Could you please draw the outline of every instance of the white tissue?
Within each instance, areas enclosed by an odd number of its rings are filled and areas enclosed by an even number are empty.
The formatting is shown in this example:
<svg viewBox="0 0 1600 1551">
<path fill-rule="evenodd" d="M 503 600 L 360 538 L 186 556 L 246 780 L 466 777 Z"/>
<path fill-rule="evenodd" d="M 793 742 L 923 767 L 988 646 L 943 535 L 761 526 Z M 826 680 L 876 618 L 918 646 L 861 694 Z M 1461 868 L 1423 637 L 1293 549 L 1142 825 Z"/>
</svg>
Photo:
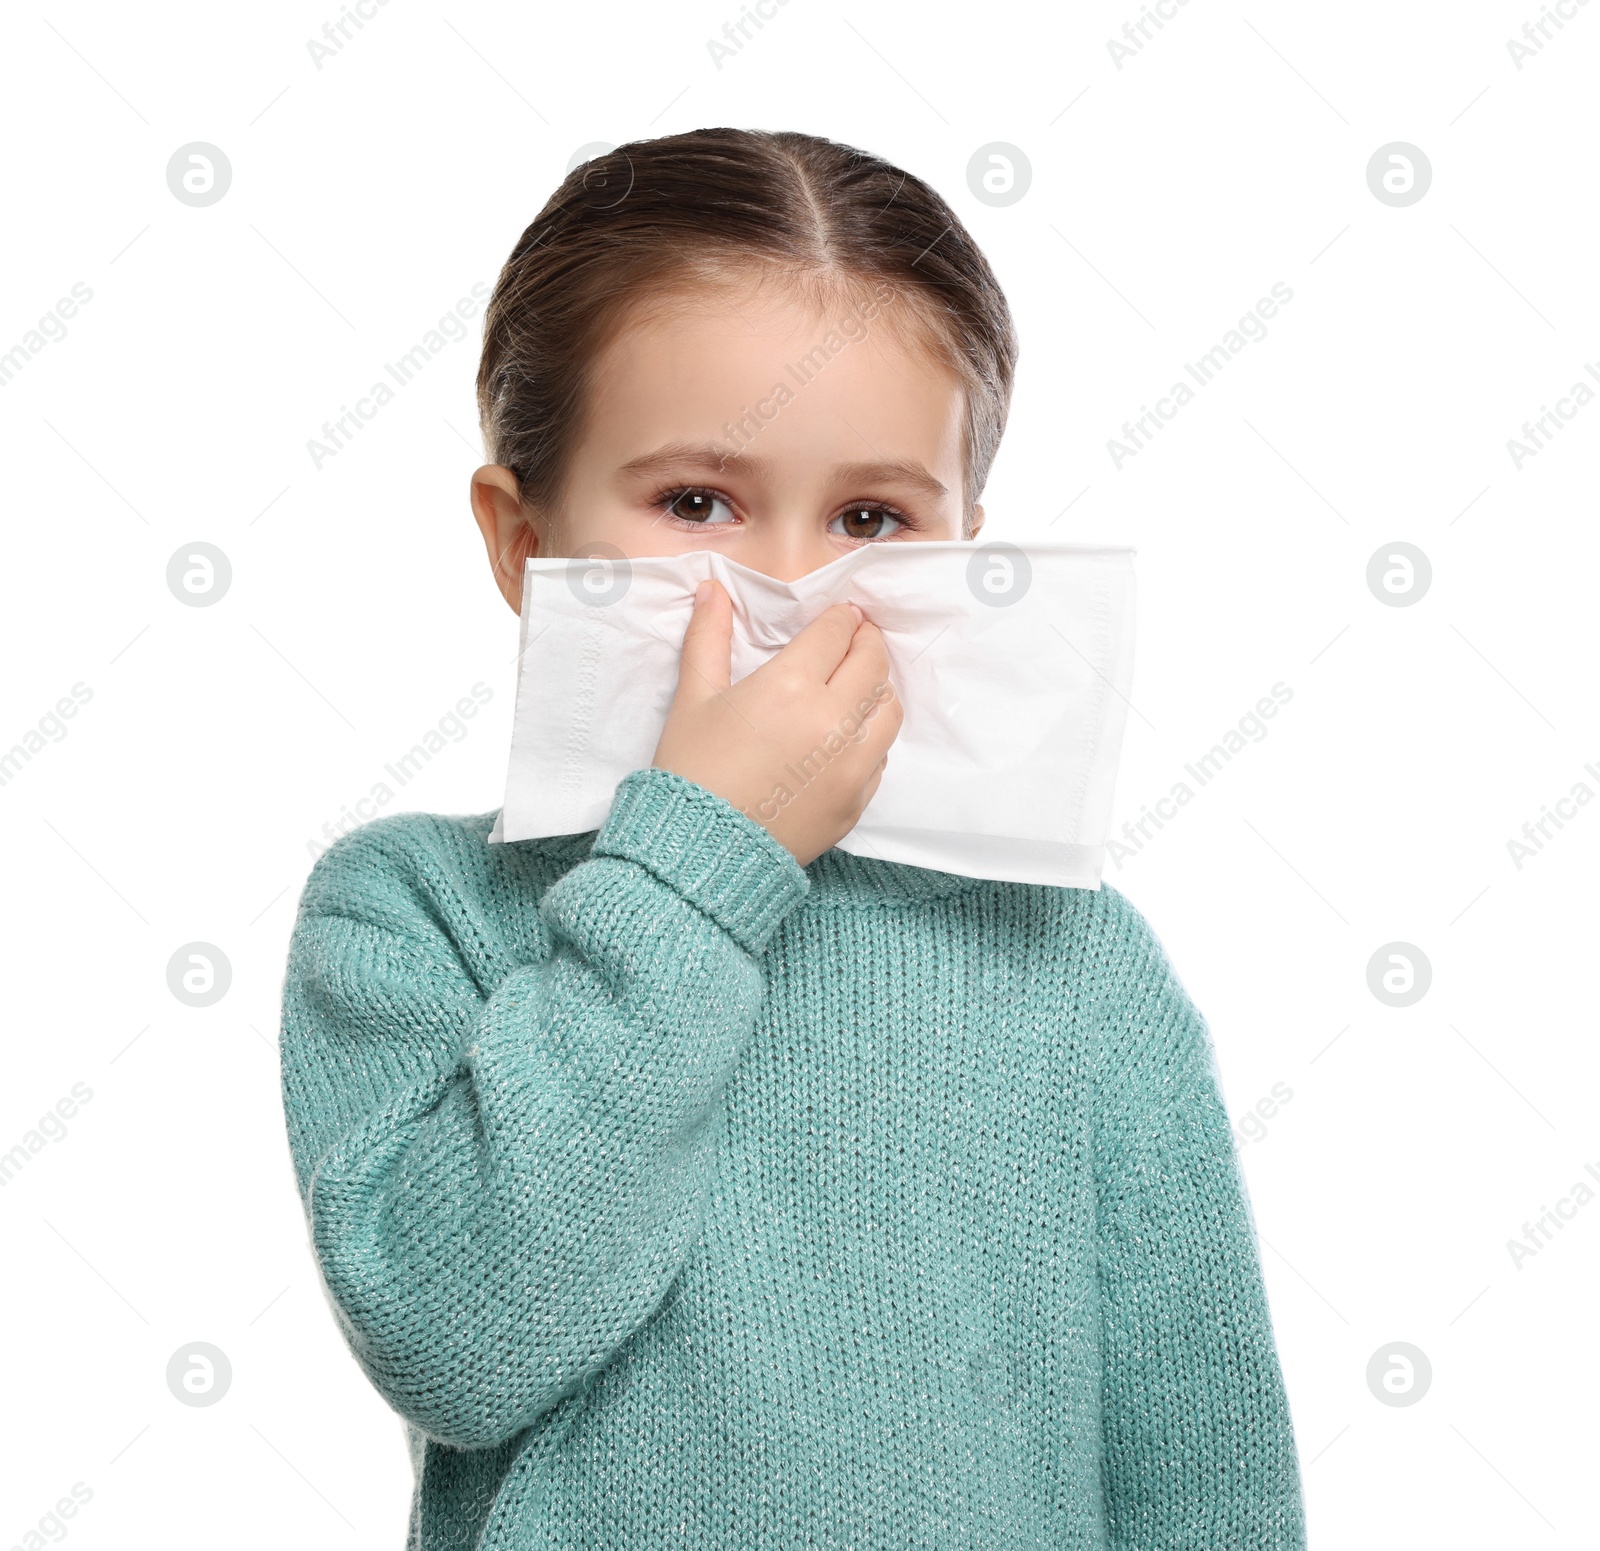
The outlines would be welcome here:
<svg viewBox="0 0 1600 1551">
<path fill-rule="evenodd" d="M 865 545 L 792 582 L 777 581 L 709 549 L 647 559 L 560 558 L 527 561 L 518 686 L 506 799 L 490 841 L 513 841 L 596 830 L 607 816 L 617 784 L 630 771 L 650 765 L 677 684 L 680 648 L 699 580 L 714 576 L 733 598 L 732 682 L 749 675 L 834 602 L 855 601 L 883 633 L 904 718 L 877 791 L 839 848 L 860 855 L 974 877 L 1092 889 L 1100 886 L 1133 666 L 1135 548 L 1056 542 L 911 541 Z"/>
</svg>

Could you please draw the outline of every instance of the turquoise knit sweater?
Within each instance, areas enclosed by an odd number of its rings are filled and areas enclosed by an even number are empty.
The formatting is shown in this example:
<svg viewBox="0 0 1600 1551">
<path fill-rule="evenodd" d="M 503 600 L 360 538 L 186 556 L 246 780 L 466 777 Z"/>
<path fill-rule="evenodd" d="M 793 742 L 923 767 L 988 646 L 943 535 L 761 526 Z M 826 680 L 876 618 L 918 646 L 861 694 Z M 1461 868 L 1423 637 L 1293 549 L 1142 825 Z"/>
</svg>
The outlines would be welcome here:
<svg viewBox="0 0 1600 1551">
<path fill-rule="evenodd" d="M 302 898 L 283 991 L 282 1078 L 290 1150 L 325 1291 L 354 1357 L 406 1426 L 416 1472 L 409 1549 L 970 1548 L 1300 1548 L 1304 1534 L 1295 1446 L 1251 1227 L 1205 1025 L 1145 920 L 1121 893 L 989 882 L 828 851 L 806 867 L 730 803 L 674 773 L 643 768 L 625 778 L 598 832 L 490 846 L 492 817 L 385 816 L 341 838 L 316 864 Z"/>
</svg>

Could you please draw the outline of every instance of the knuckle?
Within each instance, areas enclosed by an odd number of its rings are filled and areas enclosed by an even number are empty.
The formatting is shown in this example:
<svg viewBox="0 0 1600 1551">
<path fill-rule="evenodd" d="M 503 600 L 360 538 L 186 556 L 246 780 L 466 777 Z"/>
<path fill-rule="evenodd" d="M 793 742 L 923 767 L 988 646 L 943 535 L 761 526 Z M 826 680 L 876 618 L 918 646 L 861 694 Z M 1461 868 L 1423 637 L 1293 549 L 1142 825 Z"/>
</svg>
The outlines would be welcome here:
<svg viewBox="0 0 1600 1551">
<path fill-rule="evenodd" d="M 803 676 L 792 663 L 784 661 L 781 654 L 770 659 L 765 670 L 770 677 L 770 684 L 775 694 L 787 698 L 793 698 L 800 693 L 804 680 Z"/>
</svg>

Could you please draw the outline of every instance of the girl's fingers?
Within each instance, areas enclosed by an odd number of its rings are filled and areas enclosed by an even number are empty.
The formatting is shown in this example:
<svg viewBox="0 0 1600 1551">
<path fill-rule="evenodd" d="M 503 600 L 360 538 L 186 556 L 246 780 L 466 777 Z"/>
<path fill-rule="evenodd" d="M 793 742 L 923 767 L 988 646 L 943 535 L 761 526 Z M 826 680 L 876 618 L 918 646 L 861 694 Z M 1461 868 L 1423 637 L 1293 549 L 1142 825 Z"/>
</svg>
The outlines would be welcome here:
<svg viewBox="0 0 1600 1551">
<path fill-rule="evenodd" d="M 903 719 L 903 709 L 891 686 L 882 698 L 877 697 L 875 685 L 866 687 L 862 692 L 861 699 L 873 702 L 871 711 L 863 718 L 861 740 L 868 750 L 880 747 L 883 751 L 879 761 L 886 760 L 888 748 L 897 738 Z"/>
<path fill-rule="evenodd" d="M 830 682 L 841 663 L 847 660 L 852 650 L 852 643 L 863 617 L 858 605 L 836 603 L 818 615 L 783 647 L 779 655 L 787 657 L 789 664 L 810 680 Z"/>
<path fill-rule="evenodd" d="M 890 665 L 886 642 L 880 629 L 870 621 L 864 621 L 854 633 L 842 662 L 832 671 L 829 681 L 830 688 L 847 695 L 852 703 L 864 696 L 874 696 L 878 686 L 888 678 Z"/>
</svg>

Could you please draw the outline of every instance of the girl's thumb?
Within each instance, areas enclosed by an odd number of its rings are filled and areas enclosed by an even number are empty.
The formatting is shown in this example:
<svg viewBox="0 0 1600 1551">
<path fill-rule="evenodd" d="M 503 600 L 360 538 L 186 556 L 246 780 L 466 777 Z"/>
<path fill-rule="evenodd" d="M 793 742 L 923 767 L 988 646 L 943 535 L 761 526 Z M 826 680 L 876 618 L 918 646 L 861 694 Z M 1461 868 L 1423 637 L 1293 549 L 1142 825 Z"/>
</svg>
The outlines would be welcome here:
<svg viewBox="0 0 1600 1551">
<path fill-rule="evenodd" d="M 721 589 L 711 578 L 699 582 L 694 595 L 694 607 L 683 640 L 680 663 L 679 690 L 698 698 L 712 691 L 725 690 L 730 686 L 731 662 L 731 609 L 723 612 Z"/>
</svg>

